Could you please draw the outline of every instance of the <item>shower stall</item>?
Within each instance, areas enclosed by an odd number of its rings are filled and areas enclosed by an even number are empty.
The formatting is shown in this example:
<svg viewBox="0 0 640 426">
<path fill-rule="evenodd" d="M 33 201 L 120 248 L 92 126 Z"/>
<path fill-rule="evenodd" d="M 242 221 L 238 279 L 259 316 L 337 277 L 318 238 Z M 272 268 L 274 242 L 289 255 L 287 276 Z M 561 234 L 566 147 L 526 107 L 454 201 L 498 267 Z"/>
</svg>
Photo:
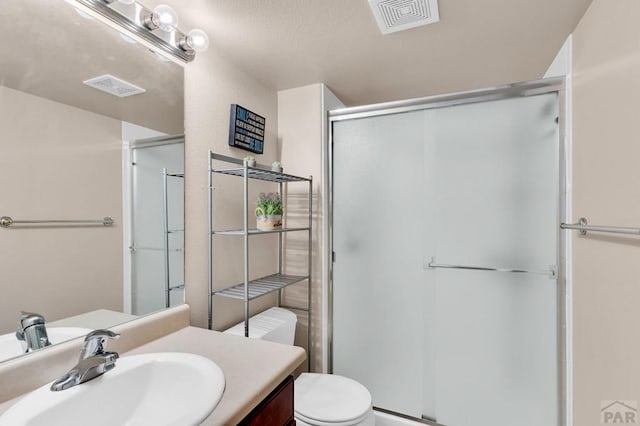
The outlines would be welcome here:
<svg viewBox="0 0 640 426">
<path fill-rule="evenodd" d="M 355 379 L 371 390 L 374 407 L 448 426 L 559 426 L 564 424 L 564 332 L 564 262 L 559 224 L 564 214 L 564 159 L 562 129 L 563 79 L 550 79 L 470 92 L 340 110 L 331 112 L 330 174 L 332 263 L 331 280 L 331 370 Z"/>
<path fill-rule="evenodd" d="M 184 303 L 184 135 L 157 137 L 133 141 L 131 147 L 129 170 L 130 178 L 131 212 L 130 210 L 131 232 L 129 245 L 131 269 L 131 313 L 139 316 Z"/>
</svg>

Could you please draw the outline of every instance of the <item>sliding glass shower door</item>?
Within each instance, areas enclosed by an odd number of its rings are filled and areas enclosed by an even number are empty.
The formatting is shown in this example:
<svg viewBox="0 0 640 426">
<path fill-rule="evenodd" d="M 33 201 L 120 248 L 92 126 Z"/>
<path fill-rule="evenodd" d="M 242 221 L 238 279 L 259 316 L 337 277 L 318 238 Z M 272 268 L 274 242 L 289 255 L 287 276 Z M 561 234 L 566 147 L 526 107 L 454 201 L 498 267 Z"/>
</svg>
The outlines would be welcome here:
<svg viewBox="0 0 640 426">
<path fill-rule="evenodd" d="M 132 194 L 132 231 L 131 240 L 132 314 L 143 315 L 171 306 L 175 306 L 184 303 L 184 179 L 180 177 L 184 172 L 184 139 L 177 138 L 178 142 L 168 143 L 148 143 L 133 147 L 131 156 L 133 165 L 131 170 Z M 163 169 L 167 169 L 166 188 L 164 186 Z M 172 289 L 167 293 L 167 283 Z"/>
<path fill-rule="evenodd" d="M 557 259 L 559 211 L 559 175 L 558 94 L 545 94 L 333 122 L 333 241 L 335 256 L 333 275 L 333 371 L 361 381 L 372 393 L 375 406 L 452 426 L 557 426 L 559 410 Z"/>
</svg>

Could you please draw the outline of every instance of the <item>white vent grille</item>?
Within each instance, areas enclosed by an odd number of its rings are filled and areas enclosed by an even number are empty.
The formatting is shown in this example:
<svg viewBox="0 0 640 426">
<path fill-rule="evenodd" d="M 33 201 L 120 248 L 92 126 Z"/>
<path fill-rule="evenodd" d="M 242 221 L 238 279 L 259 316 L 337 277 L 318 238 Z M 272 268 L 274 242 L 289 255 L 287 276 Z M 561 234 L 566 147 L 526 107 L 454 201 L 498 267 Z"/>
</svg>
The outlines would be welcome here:
<svg viewBox="0 0 640 426">
<path fill-rule="evenodd" d="M 439 14 L 437 0 L 369 0 L 370 6 L 376 19 L 382 33 L 387 34 L 437 22 L 439 21 Z"/>
<path fill-rule="evenodd" d="M 94 88 L 118 97 L 126 97 L 147 92 L 146 90 L 133 84 L 108 74 L 82 81 L 84 84 Z"/>
</svg>

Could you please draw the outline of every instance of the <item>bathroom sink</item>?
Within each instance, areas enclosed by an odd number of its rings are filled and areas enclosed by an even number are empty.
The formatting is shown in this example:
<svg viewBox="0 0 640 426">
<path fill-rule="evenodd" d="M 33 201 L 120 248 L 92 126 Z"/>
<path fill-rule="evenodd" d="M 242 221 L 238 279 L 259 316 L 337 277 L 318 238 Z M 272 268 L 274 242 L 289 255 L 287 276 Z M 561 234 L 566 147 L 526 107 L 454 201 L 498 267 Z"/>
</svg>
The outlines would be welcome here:
<svg viewBox="0 0 640 426">
<path fill-rule="evenodd" d="M 47 329 L 47 334 L 51 343 L 54 344 L 59 343 L 86 335 L 93 330 L 90 329 L 75 327 L 52 327 Z M 10 334 L 0 335 L 0 361 L 16 357 L 24 353 L 21 345 L 14 333 L 8 333 Z"/>
<path fill-rule="evenodd" d="M 92 380 L 65 390 L 55 392 L 50 390 L 51 382 L 25 396 L 0 417 L 0 426 L 63 425 L 67 426 L 82 425 L 102 426 L 125 425 L 183 426 L 200 424 L 215 408 L 222 396 L 225 386 L 224 372 L 213 361 L 197 355 L 184 353 L 153 353 L 123 357 L 118 360 L 114 369 Z"/>
</svg>

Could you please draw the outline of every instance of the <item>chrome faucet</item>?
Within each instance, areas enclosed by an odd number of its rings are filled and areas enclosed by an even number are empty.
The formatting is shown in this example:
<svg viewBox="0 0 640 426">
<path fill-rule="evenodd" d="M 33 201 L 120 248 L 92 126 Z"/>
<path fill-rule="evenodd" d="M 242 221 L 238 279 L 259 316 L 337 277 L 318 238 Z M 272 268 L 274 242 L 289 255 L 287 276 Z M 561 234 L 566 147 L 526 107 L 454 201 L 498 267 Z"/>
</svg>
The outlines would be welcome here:
<svg viewBox="0 0 640 426">
<path fill-rule="evenodd" d="M 20 329 L 16 333 L 16 337 L 20 342 L 25 353 L 31 352 L 38 349 L 51 345 L 46 330 L 44 317 L 40 314 L 27 312 L 22 311 L 20 317 Z"/>
<path fill-rule="evenodd" d="M 85 338 L 85 342 L 80 354 L 80 358 L 76 366 L 60 378 L 53 383 L 50 389 L 53 391 L 61 391 L 86 382 L 100 376 L 115 367 L 115 363 L 119 356 L 117 352 L 108 352 L 104 350 L 107 339 L 117 339 L 120 335 L 111 331 L 99 329 L 89 333 Z"/>
</svg>

